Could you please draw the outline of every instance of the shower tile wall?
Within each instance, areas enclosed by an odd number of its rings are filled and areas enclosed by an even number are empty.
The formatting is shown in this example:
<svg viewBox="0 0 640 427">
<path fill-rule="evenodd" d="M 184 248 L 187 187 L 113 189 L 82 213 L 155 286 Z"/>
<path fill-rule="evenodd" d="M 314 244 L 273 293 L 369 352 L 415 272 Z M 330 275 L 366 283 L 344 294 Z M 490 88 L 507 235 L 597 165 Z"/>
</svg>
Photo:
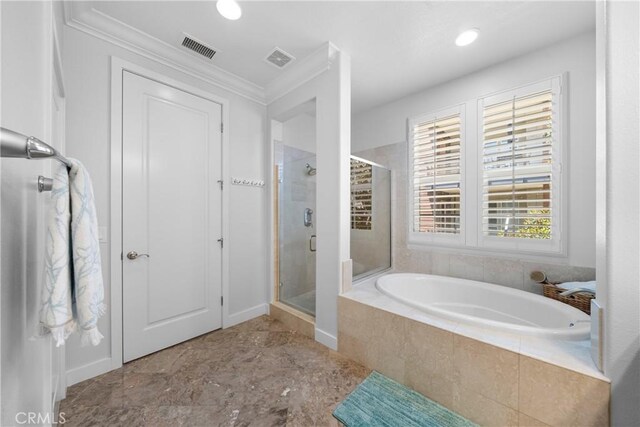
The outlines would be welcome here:
<svg viewBox="0 0 640 427">
<path fill-rule="evenodd" d="M 407 248 L 407 203 L 406 199 L 407 177 L 407 143 L 401 142 L 353 153 L 353 155 L 384 165 L 393 171 L 395 180 L 395 186 L 392 196 L 393 230 L 392 249 L 394 269 L 398 271 L 433 274 L 484 281 L 542 294 L 542 287 L 529 279 L 530 272 L 536 270 L 545 271 L 550 281 L 595 280 L 595 269 L 591 268 L 533 262 L 489 256 L 452 254 L 430 250 L 415 250 Z"/>
<path fill-rule="evenodd" d="M 305 165 L 308 163 L 315 167 L 316 163 L 316 156 L 312 153 L 284 145 L 280 145 L 282 161 L 278 163 L 280 167 L 279 213 L 280 217 L 280 248 L 280 281 L 283 285 L 280 289 L 280 299 L 285 302 L 292 298 L 315 290 L 315 254 L 309 250 L 309 240 L 315 232 L 316 214 L 316 177 L 308 174 Z M 304 212 L 307 207 L 313 210 L 313 219 L 311 227 L 305 227 L 303 221 Z"/>
</svg>

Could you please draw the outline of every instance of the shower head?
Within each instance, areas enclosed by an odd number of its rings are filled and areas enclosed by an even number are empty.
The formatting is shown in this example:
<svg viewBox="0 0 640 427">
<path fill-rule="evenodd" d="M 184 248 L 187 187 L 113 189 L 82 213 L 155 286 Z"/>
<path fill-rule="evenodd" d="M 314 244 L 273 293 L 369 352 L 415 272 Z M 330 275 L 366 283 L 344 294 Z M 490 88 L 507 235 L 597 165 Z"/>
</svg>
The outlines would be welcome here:
<svg viewBox="0 0 640 427">
<path fill-rule="evenodd" d="M 307 172 L 307 175 L 312 176 L 316 175 L 316 168 L 312 167 L 309 163 L 306 163 L 305 167 Z"/>
</svg>

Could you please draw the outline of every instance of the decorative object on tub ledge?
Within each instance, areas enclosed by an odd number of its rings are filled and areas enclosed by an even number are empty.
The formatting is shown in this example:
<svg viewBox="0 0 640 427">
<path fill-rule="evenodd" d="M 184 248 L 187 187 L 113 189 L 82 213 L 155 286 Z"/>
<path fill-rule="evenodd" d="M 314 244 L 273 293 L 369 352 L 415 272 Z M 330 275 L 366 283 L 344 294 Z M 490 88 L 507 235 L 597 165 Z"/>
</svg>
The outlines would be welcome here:
<svg viewBox="0 0 640 427">
<path fill-rule="evenodd" d="M 534 271 L 530 273 L 530 279 L 535 282 L 542 284 L 550 284 L 545 273 L 541 271 Z"/>
<path fill-rule="evenodd" d="M 77 329 L 81 334 L 81 344 L 98 345 L 103 337 L 97 329 L 97 321 L 105 312 L 103 281 L 102 276 L 96 211 L 92 186 L 88 173 L 79 161 L 70 159 L 71 171 L 60 165 L 56 168 L 53 180 L 52 199 L 47 224 L 47 234 L 45 240 L 45 277 L 41 299 L 40 320 L 44 331 L 51 331 L 57 346 L 63 345 L 68 336 Z"/>
<path fill-rule="evenodd" d="M 232 178 L 232 184 L 235 185 L 247 186 L 258 187 L 264 187 L 264 181 L 262 180 L 241 179 L 237 178 Z"/>
<path fill-rule="evenodd" d="M 463 427 L 476 425 L 460 415 L 449 410 L 435 402 L 379 373 L 374 371 L 342 402 L 338 406 L 333 413 L 334 417 L 347 427 L 381 426 L 426 427 Z"/>
<path fill-rule="evenodd" d="M 596 281 L 582 282 L 576 282 L 554 283 L 548 282 L 545 272 L 535 271 L 530 273 L 530 279 L 543 285 L 543 292 L 544 296 L 551 298 L 572 306 L 582 311 L 587 314 L 591 315 L 591 301 L 595 296 Z M 584 288 L 584 290 L 579 290 L 579 288 Z"/>
</svg>

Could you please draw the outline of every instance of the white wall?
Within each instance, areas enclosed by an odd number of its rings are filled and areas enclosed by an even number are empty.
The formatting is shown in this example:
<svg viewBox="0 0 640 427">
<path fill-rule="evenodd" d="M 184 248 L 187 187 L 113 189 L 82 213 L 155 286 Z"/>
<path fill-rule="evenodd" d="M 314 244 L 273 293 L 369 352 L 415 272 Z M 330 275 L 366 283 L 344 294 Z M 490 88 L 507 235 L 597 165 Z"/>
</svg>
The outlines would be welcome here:
<svg viewBox="0 0 640 427">
<path fill-rule="evenodd" d="M 639 84 L 640 68 L 640 43 L 639 36 L 640 8 L 637 2 L 614 2 L 606 3 L 606 121 L 606 164 L 598 164 L 606 167 L 606 257 L 598 257 L 607 264 L 603 272 L 598 271 L 598 279 L 603 281 L 605 292 L 597 297 L 604 304 L 605 340 L 604 357 L 605 373 L 612 381 L 611 426 L 640 426 L 640 228 L 638 223 L 640 208 L 640 129 L 639 125 L 640 109 L 640 88 Z"/>
<path fill-rule="evenodd" d="M 569 219 L 568 259 L 563 261 L 571 266 L 595 267 L 595 139 L 595 37 L 593 32 L 589 32 L 526 55 L 501 63 L 472 74 L 443 84 L 354 116 L 352 127 L 352 152 L 358 155 L 363 151 L 392 144 L 405 144 L 407 118 L 421 114 L 433 112 L 489 94 L 534 82 L 567 72 L 568 78 L 564 85 L 568 88 L 569 113 L 567 118 L 569 137 L 568 191 Z"/>
<path fill-rule="evenodd" d="M 83 162 L 92 176 L 100 226 L 109 226 L 110 201 L 110 56 L 112 55 L 230 100 L 230 122 L 228 132 L 230 143 L 230 176 L 236 178 L 265 179 L 265 127 L 266 107 L 192 77 L 69 27 L 64 28 L 64 54 L 67 85 L 67 154 Z M 225 191 L 229 191 L 229 239 L 228 243 L 230 268 L 229 275 L 229 295 L 224 296 L 232 322 L 242 321 L 267 311 L 266 256 L 266 217 L 261 214 L 266 208 L 265 189 L 226 184 Z M 108 313 L 101 319 L 99 326 L 105 338 L 99 346 L 80 348 L 77 338 L 70 339 L 67 350 L 67 365 L 70 381 L 75 382 L 110 368 L 110 318 Z M 108 242 L 101 244 L 106 296 L 110 294 L 110 247 Z"/>
<path fill-rule="evenodd" d="M 15 416 L 20 412 L 35 412 L 41 416 L 39 425 L 49 424 L 52 420 L 53 367 L 55 353 L 49 336 L 38 337 L 40 298 L 40 288 L 43 277 L 44 237 L 44 219 L 49 193 L 38 193 L 36 183 L 38 175 L 50 176 L 51 160 L 2 159 L 0 163 L 1 181 L 0 247 L 1 353 L 0 373 L 1 385 L 0 425 L 14 425 L 26 420 L 26 415 Z M 0 126 L 51 142 L 51 102 L 52 6 L 49 2 L 0 2 L 1 27 L 1 91 Z"/>
<path fill-rule="evenodd" d="M 314 116 L 307 114 L 299 114 L 284 122 L 283 121 L 282 130 L 283 134 L 282 141 L 288 146 L 296 148 L 311 153 L 316 153 L 316 119 Z"/>
</svg>

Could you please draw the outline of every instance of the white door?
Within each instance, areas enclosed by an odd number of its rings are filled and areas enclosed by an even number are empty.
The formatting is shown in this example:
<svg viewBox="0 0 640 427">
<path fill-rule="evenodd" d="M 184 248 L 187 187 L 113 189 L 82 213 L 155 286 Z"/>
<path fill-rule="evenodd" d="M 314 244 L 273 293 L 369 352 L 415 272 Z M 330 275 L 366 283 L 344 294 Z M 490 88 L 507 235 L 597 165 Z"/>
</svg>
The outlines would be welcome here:
<svg viewBox="0 0 640 427">
<path fill-rule="evenodd" d="M 221 327 L 222 320 L 221 299 L 221 246 L 218 240 L 221 236 L 221 190 L 218 181 L 221 177 L 221 105 L 203 98 L 125 71 L 123 77 L 123 335 L 123 355 L 126 362 Z"/>
</svg>

